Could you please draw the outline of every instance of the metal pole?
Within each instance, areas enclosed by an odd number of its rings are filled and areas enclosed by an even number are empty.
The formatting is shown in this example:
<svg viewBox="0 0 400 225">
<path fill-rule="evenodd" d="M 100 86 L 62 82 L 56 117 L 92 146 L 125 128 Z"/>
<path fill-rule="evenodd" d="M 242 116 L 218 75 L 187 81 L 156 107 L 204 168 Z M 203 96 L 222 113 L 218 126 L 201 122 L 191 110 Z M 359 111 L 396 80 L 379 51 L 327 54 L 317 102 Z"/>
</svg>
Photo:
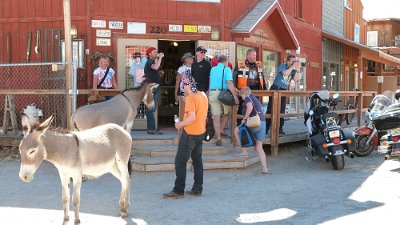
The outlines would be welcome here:
<svg viewBox="0 0 400 225">
<path fill-rule="evenodd" d="M 68 63 L 66 66 L 66 71 L 65 69 L 66 77 L 66 88 L 68 91 L 68 93 L 66 101 L 66 106 L 67 122 L 71 118 L 72 112 L 72 98 L 71 87 L 72 87 L 71 83 L 71 78 L 72 48 L 71 27 L 71 19 L 70 4 L 70 0 L 64 0 L 63 3 L 64 14 L 64 18 L 65 48 L 65 59 Z M 70 130 L 71 128 L 68 122 L 67 125 L 67 126 Z"/>
</svg>

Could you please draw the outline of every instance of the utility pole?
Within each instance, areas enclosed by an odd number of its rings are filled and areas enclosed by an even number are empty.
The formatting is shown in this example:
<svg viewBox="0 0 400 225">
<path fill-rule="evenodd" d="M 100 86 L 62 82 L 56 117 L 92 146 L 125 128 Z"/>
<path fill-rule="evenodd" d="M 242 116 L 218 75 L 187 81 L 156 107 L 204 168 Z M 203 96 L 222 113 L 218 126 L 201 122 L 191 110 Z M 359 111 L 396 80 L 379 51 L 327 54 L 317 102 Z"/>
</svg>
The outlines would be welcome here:
<svg viewBox="0 0 400 225">
<path fill-rule="evenodd" d="M 63 0 L 64 19 L 65 53 L 65 60 L 68 64 L 67 63 L 65 68 L 66 78 L 66 89 L 68 92 L 66 100 L 66 107 L 67 121 L 71 118 L 72 112 L 72 84 L 71 80 L 72 74 L 72 64 L 71 66 L 72 60 L 72 47 L 71 26 L 71 19 L 70 4 L 70 0 Z M 68 129 L 72 129 L 70 126 L 69 122 L 67 122 L 67 124 Z"/>
</svg>

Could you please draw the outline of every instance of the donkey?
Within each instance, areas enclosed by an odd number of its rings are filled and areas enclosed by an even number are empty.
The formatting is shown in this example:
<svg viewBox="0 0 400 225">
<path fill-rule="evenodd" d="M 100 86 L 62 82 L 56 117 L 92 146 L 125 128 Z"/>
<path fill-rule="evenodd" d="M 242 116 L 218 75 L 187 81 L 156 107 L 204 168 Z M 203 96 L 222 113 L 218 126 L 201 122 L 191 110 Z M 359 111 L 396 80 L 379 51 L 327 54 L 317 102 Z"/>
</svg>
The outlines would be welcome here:
<svg viewBox="0 0 400 225">
<path fill-rule="evenodd" d="M 142 100 L 148 108 L 153 108 L 154 106 L 153 94 L 155 89 L 158 88 L 159 84 L 154 83 L 144 80 L 139 87 L 124 90 L 121 94 L 117 95 L 111 99 L 103 102 L 90 105 L 86 105 L 79 108 L 77 110 L 71 117 L 71 129 L 84 130 L 108 123 L 114 123 L 121 126 L 130 132 L 137 114 L 137 109 L 142 101 Z"/>
<path fill-rule="evenodd" d="M 121 182 L 120 207 L 120 211 L 119 215 L 124 218 L 127 217 L 127 212 L 130 202 L 130 183 L 131 165 L 129 161 L 132 141 L 130 134 L 121 127 L 115 124 L 107 124 L 83 131 L 78 131 L 72 132 L 49 129 L 50 125 L 54 118 L 53 115 L 36 127 L 32 127 L 29 123 L 25 124 L 28 128 L 27 133 L 22 140 L 19 147 L 21 158 L 21 164 L 19 176 L 24 182 L 30 182 L 33 178 L 35 172 L 43 160 L 51 162 L 58 170 L 62 186 L 62 197 L 64 213 L 64 224 L 67 224 L 69 220 L 69 202 L 70 196 L 69 185 L 71 177 L 73 181 L 73 203 L 75 215 L 75 224 L 80 224 L 79 214 L 80 200 L 80 190 L 83 175 L 96 178 L 104 174 L 109 172 L 113 175 Z"/>
</svg>

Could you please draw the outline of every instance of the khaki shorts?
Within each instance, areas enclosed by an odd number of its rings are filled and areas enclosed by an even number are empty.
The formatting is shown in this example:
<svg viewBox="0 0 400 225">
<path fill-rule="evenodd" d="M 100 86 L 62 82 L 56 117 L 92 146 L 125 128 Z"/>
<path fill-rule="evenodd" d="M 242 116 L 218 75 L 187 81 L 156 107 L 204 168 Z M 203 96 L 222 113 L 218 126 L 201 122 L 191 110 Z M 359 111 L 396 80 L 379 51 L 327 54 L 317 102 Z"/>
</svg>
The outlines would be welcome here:
<svg viewBox="0 0 400 225">
<path fill-rule="evenodd" d="M 223 115 L 227 115 L 229 112 L 231 108 L 232 107 L 223 104 L 218 100 L 218 96 L 220 92 L 221 91 L 210 91 L 209 94 L 209 103 L 211 107 L 211 112 L 213 116 L 216 115 L 222 115 L 223 112 Z"/>
</svg>

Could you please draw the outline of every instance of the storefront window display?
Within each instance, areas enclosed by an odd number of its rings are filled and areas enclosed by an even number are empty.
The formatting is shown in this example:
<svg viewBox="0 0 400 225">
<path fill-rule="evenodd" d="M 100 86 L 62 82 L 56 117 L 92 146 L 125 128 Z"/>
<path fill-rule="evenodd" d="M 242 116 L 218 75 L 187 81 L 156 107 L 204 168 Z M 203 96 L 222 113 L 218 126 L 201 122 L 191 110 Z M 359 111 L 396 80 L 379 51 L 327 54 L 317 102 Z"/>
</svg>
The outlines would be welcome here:
<svg viewBox="0 0 400 225">
<path fill-rule="evenodd" d="M 267 89 L 269 89 L 273 82 L 276 74 L 277 74 L 278 63 L 278 59 L 279 55 L 277 52 L 267 51 L 269 50 L 263 50 L 263 55 L 262 60 L 264 67 L 264 73 L 266 85 Z"/>
</svg>

